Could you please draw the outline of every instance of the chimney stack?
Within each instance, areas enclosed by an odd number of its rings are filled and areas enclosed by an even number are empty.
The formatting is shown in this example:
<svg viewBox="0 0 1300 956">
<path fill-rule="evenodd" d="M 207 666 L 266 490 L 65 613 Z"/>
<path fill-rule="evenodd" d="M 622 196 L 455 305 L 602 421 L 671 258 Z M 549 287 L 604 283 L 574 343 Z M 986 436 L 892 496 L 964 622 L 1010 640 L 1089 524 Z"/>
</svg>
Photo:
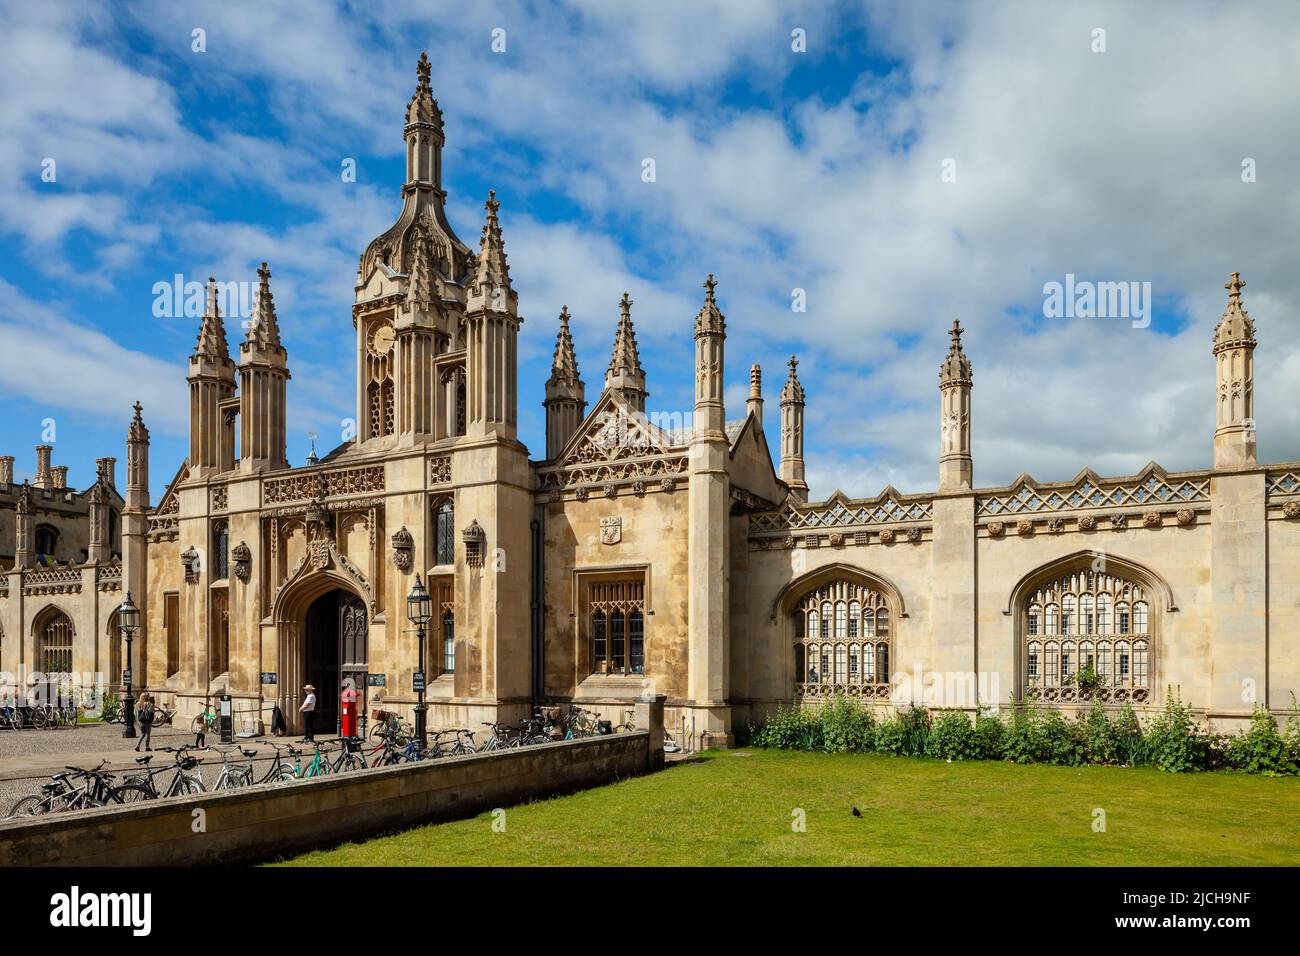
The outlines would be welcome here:
<svg viewBox="0 0 1300 956">
<path fill-rule="evenodd" d="M 8 486 L 13 484 L 15 458 L 12 456 L 0 456 L 0 485 Z"/>
<path fill-rule="evenodd" d="M 66 489 L 69 466 L 62 465 L 51 467 L 50 471 L 51 477 L 51 487 L 54 489 Z"/>
<path fill-rule="evenodd" d="M 32 484 L 36 488 L 46 489 L 50 487 L 51 478 L 50 473 L 52 446 L 43 444 L 35 446 L 36 456 L 36 474 Z"/>
</svg>

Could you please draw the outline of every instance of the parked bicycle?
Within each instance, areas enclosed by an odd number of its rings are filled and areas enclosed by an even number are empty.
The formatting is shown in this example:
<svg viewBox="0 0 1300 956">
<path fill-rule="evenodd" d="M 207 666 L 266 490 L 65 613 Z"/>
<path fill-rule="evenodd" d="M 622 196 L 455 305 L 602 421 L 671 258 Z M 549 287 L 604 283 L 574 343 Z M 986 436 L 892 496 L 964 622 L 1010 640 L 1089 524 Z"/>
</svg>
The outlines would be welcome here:
<svg viewBox="0 0 1300 956">
<path fill-rule="evenodd" d="M 71 767 L 51 776 L 51 782 L 43 785 L 41 794 L 24 797 L 15 803 L 9 812 L 10 817 L 36 816 L 59 812 L 100 807 L 110 803 L 121 803 L 112 785 L 114 774 L 103 770 L 108 761 L 102 761 L 97 768 L 89 769 Z"/>
<path fill-rule="evenodd" d="M 131 803 L 163 797 L 182 796 L 207 792 L 200 773 L 195 772 L 201 765 L 201 759 L 190 754 L 191 747 L 182 746 L 177 748 L 166 747 L 157 749 L 173 754 L 174 763 L 171 767 L 153 768 L 149 766 L 154 755 L 148 754 L 135 759 L 142 771 L 127 777 L 123 783 L 115 789 L 119 802 Z M 173 770 L 173 776 L 165 789 L 160 790 L 156 781 L 157 776 Z"/>
<path fill-rule="evenodd" d="M 257 754 L 256 750 L 240 748 L 227 749 L 215 748 L 222 754 L 222 768 L 213 789 L 219 791 L 242 788 L 253 785 L 253 769 L 251 761 Z M 232 762 L 232 756 L 237 753 L 246 759 Z"/>
</svg>

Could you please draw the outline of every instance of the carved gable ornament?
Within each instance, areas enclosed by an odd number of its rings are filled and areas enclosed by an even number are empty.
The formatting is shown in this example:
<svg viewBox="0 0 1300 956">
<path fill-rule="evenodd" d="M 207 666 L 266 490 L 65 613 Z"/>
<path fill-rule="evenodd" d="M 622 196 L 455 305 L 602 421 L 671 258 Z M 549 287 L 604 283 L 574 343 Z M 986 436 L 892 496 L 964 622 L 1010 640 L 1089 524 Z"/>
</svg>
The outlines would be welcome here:
<svg viewBox="0 0 1300 956">
<path fill-rule="evenodd" d="M 600 524 L 600 542 L 604 545 L 614 545 L 620 543 L 622 539 L 622 517 L 615 516 L 613 517 L 602 517 Z"/>
</svg>

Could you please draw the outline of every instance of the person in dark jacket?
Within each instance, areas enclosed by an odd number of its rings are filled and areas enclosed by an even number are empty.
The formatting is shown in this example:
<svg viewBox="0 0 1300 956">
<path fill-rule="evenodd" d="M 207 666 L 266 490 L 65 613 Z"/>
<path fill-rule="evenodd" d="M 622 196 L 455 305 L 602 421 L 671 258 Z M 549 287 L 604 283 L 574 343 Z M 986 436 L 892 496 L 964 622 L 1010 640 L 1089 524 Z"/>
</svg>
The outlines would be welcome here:
<svg viewBox="0 0 1300 956">
<path fill-rule="evenodd" d="M 155 709 L 151 693 L 145 692 L 141 697 L 137 705 L 136 718 L 140 734 L 135 750 L 140 751 L 143 745 L 145 752 L 151 752 L 151 734 L 154 723 Z"/>
</svg>

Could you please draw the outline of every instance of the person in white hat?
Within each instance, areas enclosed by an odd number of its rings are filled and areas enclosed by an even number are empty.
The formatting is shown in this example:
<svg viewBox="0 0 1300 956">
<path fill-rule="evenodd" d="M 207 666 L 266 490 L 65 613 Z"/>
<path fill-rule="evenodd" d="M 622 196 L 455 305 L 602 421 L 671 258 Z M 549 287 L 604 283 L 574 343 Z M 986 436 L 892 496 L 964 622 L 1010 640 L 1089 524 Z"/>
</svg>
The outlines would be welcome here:
<svg viewBox="0 0 1300 956">
<path fill-rule="evenodd" d="M 314 729 L 316 702 L 315 687 L 307 683 L 304 687 L 305 696 L 299 711 L 304 715 L 305 734 L 302 742 L 314 742 Z"/>
</svg>

